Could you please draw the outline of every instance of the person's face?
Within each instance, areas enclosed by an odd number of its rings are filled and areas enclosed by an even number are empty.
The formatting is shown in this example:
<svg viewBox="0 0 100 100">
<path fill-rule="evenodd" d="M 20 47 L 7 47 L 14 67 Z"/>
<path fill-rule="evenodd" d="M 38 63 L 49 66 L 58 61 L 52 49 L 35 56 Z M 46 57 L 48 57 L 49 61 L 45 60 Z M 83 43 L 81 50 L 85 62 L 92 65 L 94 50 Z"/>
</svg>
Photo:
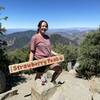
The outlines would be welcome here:
<svg viewBox="0 0 100 100">
<path fill-rule="evenodd" d="M 39 32 L 43 34 L 47 31 L 48 27 L 47 29 L 47 24 L 44 22 L 42 22 L 41 26 L 39 28 Z"/>
</svg>

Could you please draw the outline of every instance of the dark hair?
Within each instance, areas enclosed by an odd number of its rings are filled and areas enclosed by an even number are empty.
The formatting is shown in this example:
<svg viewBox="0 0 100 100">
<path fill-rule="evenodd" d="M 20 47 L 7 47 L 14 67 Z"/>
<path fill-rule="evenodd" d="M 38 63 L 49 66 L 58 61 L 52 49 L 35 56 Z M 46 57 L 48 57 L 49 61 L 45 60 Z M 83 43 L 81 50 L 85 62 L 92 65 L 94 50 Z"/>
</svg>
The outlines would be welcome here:
<svg viewBox="0 0 100 100">
<path fill-rule="evenodd" d="M 40 28 L 42 23 L 45 22 L 47 24 L 47 28 L 48 30 L 48 25 L 47 21 L 43 20 L 41 20 L 40 22 L 39 20 L 37 32 L 38 34 L 39 28 Z"/>
</svg>

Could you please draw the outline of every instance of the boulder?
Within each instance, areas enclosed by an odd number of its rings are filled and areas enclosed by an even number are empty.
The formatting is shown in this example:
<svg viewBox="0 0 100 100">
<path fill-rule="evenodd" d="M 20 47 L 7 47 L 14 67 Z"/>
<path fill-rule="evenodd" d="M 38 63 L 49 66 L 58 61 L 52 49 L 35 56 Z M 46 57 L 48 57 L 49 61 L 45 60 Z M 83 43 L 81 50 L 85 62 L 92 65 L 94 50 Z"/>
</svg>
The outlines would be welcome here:
<svg viewBox="0 0 100 100">
<path fill-rule="evenodd" d="M 91 97 L 91 93 L 89 89 L 89 85 L 87 81 L 85 80 L 80 79 L 73 77 L 74 76 L 67 73 L 69 72 L 63 72 L 59 77 L 57 80 L 57 81 L 62 80 L 66 81 L 65 82 L 64 84 L 58 86 L 54 85 L 49 81 L 48 80 L 47 84 L 42 86 L 41 84 L 41 80 L 38 80 L 38 81 L 34 83 L 34 87 L 32 87 L 32 93 L 31 91 L 32 100 L 91 100 L 92 96 Z"/>
</svg>

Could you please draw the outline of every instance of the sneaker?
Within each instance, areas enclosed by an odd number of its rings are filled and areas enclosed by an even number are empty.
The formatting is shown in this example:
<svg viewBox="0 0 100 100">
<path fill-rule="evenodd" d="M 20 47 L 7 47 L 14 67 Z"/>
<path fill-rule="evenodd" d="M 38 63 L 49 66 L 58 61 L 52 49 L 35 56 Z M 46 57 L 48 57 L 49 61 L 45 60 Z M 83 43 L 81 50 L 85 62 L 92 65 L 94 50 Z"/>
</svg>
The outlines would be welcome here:
<svg viewBox="0 0 100 100">
<path fill-rule="evenodd" d="M 42 81 L 41 85 L 46 85 L 47 81 L 47 79 L 46 78 L 42 76 L 41 79 L 41 83 Z"/>
<path fill-rule="evenodd" d="M 47 81 L 42 81 L 41 85 L 46 85 L 47 83 Z"/>
<path fill-rule="evenodd" d="M 57 81 L 52 81 L 52 82 L 55 86 L 59 86 L 65 83 L 64 81 L 60 81 L 56 82 Z"/>
<path fill-rule="evenodd" d="M 64 84 L 66 82 L 64 81 L 58 81 L 58 84 Z"/>
</svg>

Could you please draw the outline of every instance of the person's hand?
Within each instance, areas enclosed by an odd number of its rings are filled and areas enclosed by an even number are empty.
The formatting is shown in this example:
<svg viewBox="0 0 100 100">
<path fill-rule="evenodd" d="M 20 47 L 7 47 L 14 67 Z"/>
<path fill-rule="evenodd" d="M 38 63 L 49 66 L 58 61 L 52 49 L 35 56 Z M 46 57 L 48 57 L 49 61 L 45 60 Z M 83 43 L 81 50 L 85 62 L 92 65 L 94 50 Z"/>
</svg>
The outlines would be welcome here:
<svg viewBox="0 0 100 100">
<path fill-rule="evenodd" d="M 63 55 L 65 54 L 61 54 L 54 52 L 56 51 L 51 51 L 52 56 L 56 56 Z"/>
<path fill-rule="evenodd" d="M 52 55 L 56 56 L 59 55 L 59 54 L 53 51 L 51 51 Z"/>
</svg>

